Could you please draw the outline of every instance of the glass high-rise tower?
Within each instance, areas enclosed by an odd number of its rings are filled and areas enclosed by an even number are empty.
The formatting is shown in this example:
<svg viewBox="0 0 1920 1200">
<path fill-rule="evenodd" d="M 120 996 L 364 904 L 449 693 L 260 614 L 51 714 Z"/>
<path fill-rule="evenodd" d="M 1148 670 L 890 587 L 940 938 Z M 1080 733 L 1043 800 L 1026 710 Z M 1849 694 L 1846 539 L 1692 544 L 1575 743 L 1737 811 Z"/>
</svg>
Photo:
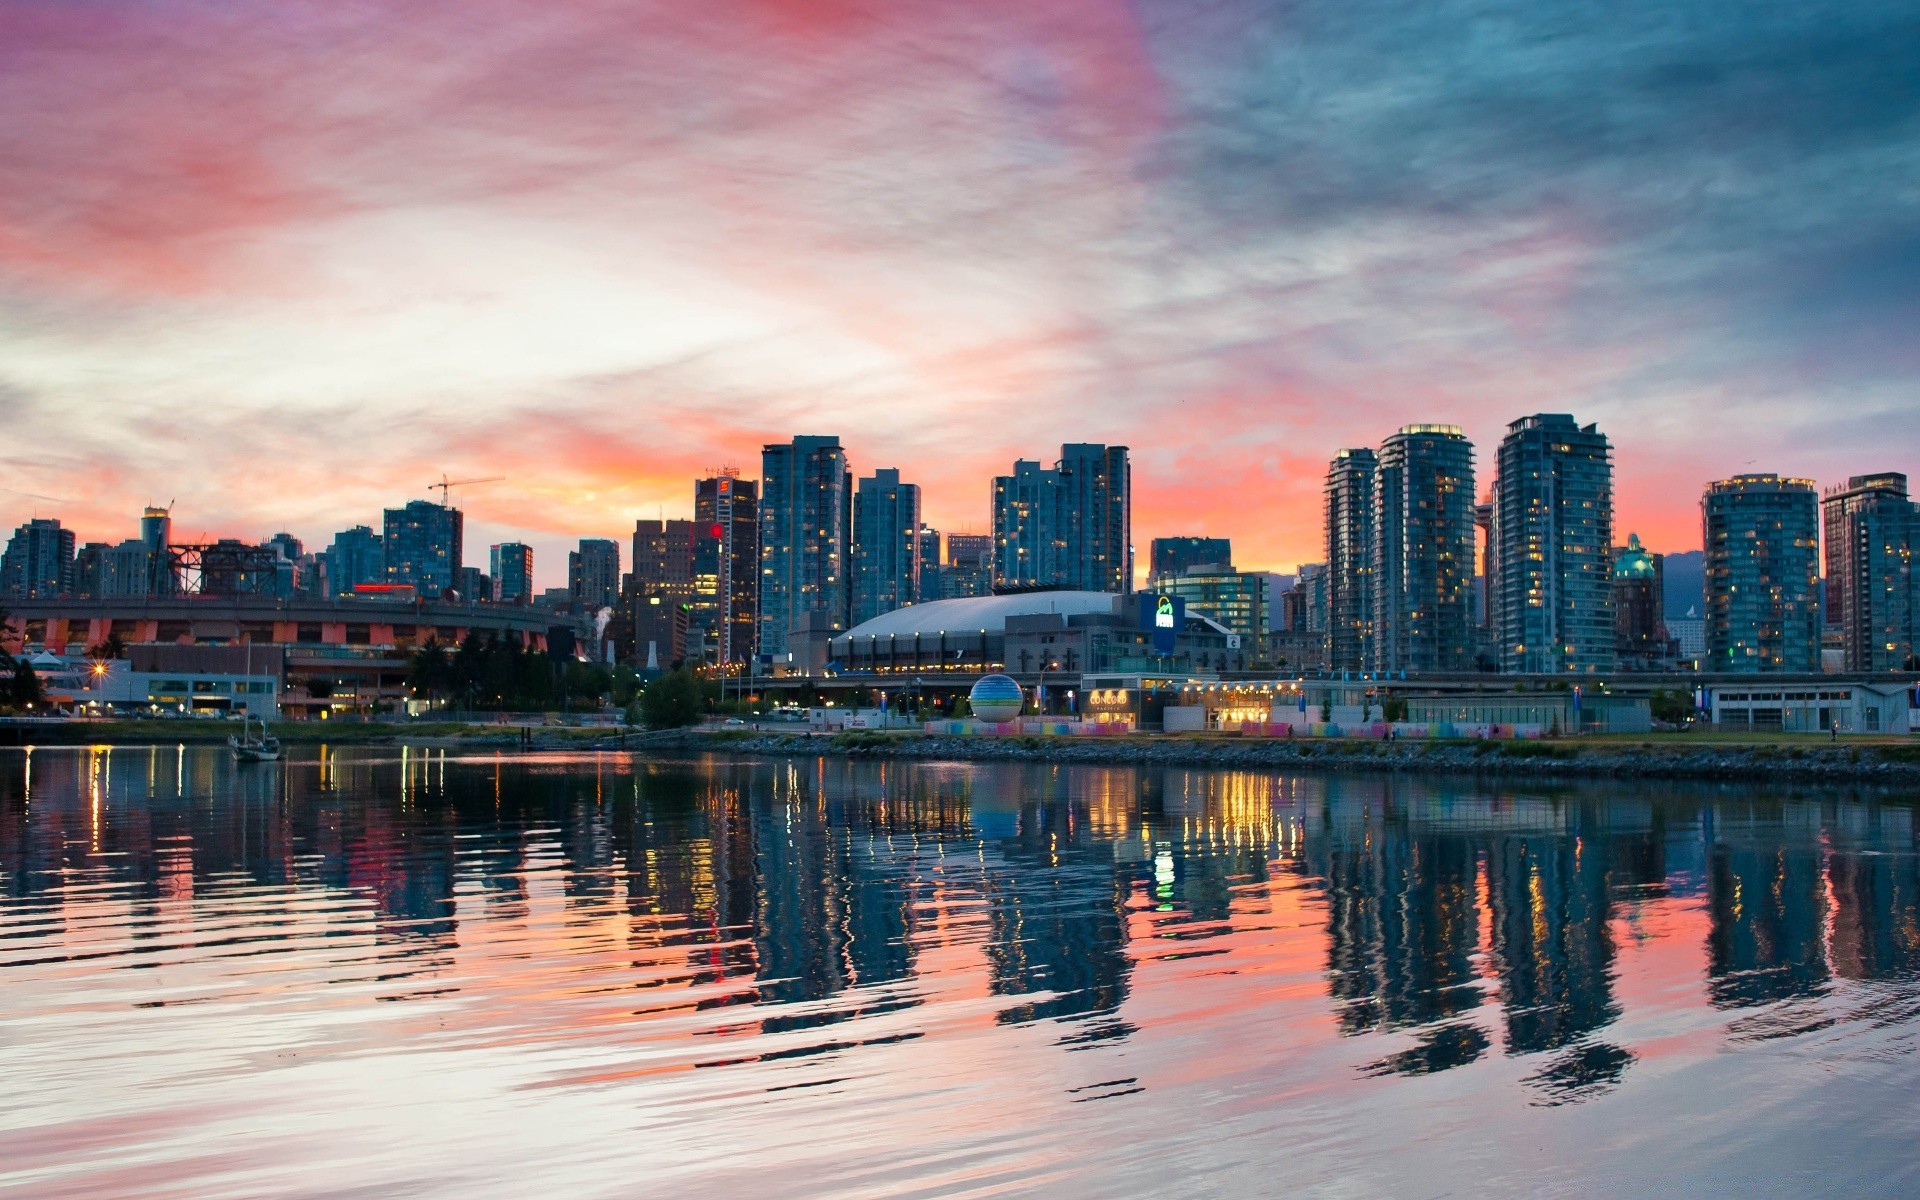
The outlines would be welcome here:
<svg viewBox="0 0 1920 1200">
<path fill-rule="evenodd" d="M 1756 473 L 1710 483 L 1702 498 L 1706 659 L 1702 669 L 1717 672 L 1816 672 L 1820 671 L 1819 522 L 1817 489 L 1813 481 Z"/>
<path fill-rule="evenodd" d="M 1012 475 L 996 477 L 993 487 L 993 578 L 997 586 L 1057 587 L 1120 594 L 1133 590 L 1130 467 L 1127 447 L 1096 444 L 1065 444 L 1053 469 L 1043 469 L 1037 461 L 1017 460 Z"/>
<path fill-rule="evenodd" d="M 1372 669 L 1418 672 L 1467 670 L 1472 660 L 1475 511 L 1473 447 L 1457 425 L 1407 425 L 1383 444 L 1375 467 L 1372 574 L 1372 633 L 1367 665 Z"/>
<path fill-rule="evenodd" d="M 878 469 L 873 476 L 859 478 L 853 500 L 852 557 L 852 627 L 917 600 L 921 571 L 920 490 L 917 485 L 901 482 L 898 469 Z"/>
<path fill-rule="evenodd" d="M 1850 478 L 1846 485 L 1832 489 L 1823 497 L 1827 591 L 1827 621 L 1839 630 L 1848 672 L 1899 671 L 1907 668 L 1915 653 L 1916 604 L 1913 577 L 1916 548 L 1920 546 L 1920 515 L 1908 494 L 1906 475 L 1892 472 Z"/>
<path fill-rule="evenodd" d="M 800 628 L 803 618 L 810 617 L 813 628 L 845 630 L 849 606 L 848 551 L 850 516 L 850 475 L 837 436 L 798 436 L 790 443 L 763 446 L 760 505 L 759 654 L 786 654 L 791 633 Z"/>
<path fill-rule="evenodd" d="M 382 548 L 388 583 L 412 585 L 422 599 L 438 599 L 445 591 L 456 588 L 463 564 L 463 515 L 459 509 L 426 501 L 411 501 L 402 509 L 385 509 Z"/>
<path fill-rule="evenodd" d="M 1500 665 L 1507 673 L 1591 673 L 1611 670 L 1616 663 L 1611 581 L 1613 502 L 1610 445 L 1594 424 L 1581 426 L 1568 414 L 1539 414 L 1512 422 L 1499 450 L 1495 483 L 1488 592 Z"/>
<path fill-rule="evenodd" d="M 1327 664 L 1335 670 L 1364 668 L 1373 636 L 1375 475 L 1378 462 L 1375 452 L 1366 447 L 1340 450 L 1329 465 L 1325 486 L 1325 528 L 1327 543 L 1325 578 L 1327 602 Z"/>
</svg>

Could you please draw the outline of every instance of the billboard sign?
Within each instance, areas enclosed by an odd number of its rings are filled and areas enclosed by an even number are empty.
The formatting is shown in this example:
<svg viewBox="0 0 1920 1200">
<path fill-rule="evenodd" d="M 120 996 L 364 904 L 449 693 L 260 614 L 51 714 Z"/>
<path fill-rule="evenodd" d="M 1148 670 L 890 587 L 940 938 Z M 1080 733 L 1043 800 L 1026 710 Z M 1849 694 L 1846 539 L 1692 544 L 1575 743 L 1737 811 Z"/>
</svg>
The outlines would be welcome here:
<svg viewBox="0 0 1920 1200">
<path fill-rule="evenodd" d="M 1185 625 L 1185 603 L 1182 598 L 1159 593 L 1140 593 L 1140 625 L 1151 634 L 1152 654 L 1164 657 L 1174 655 L 1177 634 Z"/>
</svg>

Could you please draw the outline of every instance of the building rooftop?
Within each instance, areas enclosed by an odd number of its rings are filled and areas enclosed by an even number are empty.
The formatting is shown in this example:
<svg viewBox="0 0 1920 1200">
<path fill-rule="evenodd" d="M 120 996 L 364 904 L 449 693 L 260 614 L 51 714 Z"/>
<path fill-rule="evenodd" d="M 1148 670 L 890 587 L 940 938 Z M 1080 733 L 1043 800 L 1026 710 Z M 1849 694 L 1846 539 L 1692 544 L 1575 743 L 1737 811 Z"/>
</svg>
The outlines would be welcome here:
<svg viewBox="0 0 1920 1200">
<path fill-rule="evenodd" d="M 861 624 L 833 639 L 872 637 L 914 637 L 922 634 L 955 633 L 1004 633 L 1008 618 L 1056 613 L 1068 617 L 1087 614 L 1112 614 L 1117 597 L 1111 593 L 1063 590 L 949 599 L 916 604 L 884 613 Z"/>
</svg>

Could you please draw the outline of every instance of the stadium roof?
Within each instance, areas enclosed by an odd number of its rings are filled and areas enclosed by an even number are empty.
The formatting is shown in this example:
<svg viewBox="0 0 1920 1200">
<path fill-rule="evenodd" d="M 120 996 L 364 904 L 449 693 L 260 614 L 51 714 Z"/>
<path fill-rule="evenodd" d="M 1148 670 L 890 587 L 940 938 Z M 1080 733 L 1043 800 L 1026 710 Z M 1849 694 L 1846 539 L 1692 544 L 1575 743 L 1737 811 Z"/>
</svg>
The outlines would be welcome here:
<svg viewBox="0 0 1920 1200">
<path fill-rule="evenodd" d="M 1004 633 L 1007 618 L 1055 613 L 1065 616 L 1113 613 L 1115 594 L 1083 591 L 1044 591 L 1005 595 L 957 598 L 916 604 L 884 613 L 857 626 L 832 640 L 871 637 L 913 637 L 924 634 L 955 633 Z"/>
</svg>

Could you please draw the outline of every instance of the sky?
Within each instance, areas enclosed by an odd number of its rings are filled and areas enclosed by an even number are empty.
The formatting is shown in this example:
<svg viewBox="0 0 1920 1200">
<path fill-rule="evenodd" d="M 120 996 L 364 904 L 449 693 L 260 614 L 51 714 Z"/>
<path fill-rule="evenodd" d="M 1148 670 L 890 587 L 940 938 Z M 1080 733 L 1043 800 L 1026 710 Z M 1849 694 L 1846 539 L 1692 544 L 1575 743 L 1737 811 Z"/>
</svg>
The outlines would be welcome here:
<svg viewBox="0 0 1920 1200">
<path fill-rule="evenodd" d="M 132 537 L 143 504 L 173 502 L 177 538 L 296 534 L 312 545 L 414 497 L 440 476 L 506 478 L 460 490 L 471 563 L 495 540 L 530 541 L 542 585 L 563 583 L 566 550 L 581 536 L 625 537 L 636 517 L 691 515 L 693 477 L 727 465 L 757 476 L 759 446 L 799 433 L 839 435 L 857 474 L 897 466 L 939 529 L 987 531 L 990 477 L 1071 440 L 1128 444 L 1133 457 L 1135 545 L 1169 533 L 1231 536 L 1239 566 L 1283 570 L 1321 557 L 1320 488 L 1328 458 L 1414 422 L 1456 422 L 1477 442 L 1481 491 L 1506 422 L 1534 412 L 1569 412 L 1611 436 L 1617 468 L 1617 531 L 1669 551 L 1698 547 L 1702 484 L 1744 470 L 1818 479 L 1920 464 L 1920 5 L 1872 3 L 1160 0 L 701 0 L 274 0 L 0 0 L 0 525 L 58 515 L 86 541 Z"/>
</svg>

